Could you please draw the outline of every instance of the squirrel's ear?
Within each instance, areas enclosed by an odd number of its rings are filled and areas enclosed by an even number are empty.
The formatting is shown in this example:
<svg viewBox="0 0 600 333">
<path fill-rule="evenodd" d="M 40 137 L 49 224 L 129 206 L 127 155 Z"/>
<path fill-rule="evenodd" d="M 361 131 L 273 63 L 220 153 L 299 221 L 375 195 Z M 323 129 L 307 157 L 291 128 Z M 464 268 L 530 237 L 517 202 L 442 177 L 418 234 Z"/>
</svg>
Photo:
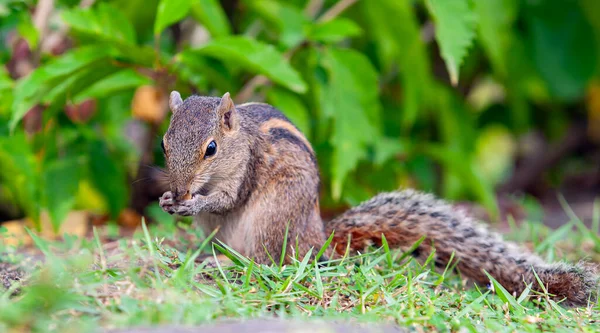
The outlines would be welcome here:
<svg viewBox="0 0 600 333">
<path fill-rule="evenodd" d="M 223 95 L 223 96 L 217 109 L 218 114 L 221 119 L 221 122 L 226 130 L 231 131 L 236 131 L 239 127 L 239 120 L 236 108 L 234 103 L 230 96 L 229 91 Z"/>
<path fill-rule="evenodd" d="M 175 91 L 173 91 L 170 93 L 169 102 L 169 107 L 174 114 L 183 103 L 183 101 L 179 92 Z"/>
</svg>

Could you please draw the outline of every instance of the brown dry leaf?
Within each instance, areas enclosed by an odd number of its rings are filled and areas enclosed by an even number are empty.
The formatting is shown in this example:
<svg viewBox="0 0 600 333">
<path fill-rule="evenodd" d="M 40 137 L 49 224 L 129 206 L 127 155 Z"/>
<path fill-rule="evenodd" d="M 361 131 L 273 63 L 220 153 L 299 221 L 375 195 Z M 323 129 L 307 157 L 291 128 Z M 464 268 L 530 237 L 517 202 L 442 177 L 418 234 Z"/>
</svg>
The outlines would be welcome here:
<svg viewBox="0 0 600 333">
<path fill-rule="evenodd" d="M 91 224 L 94 226 L 99 226 L 106 225 L 107 223 L 110 219 L 109 215 L 105 214 L 100 215 L 96 214 L 93 214 L 91 217 Z"/>
<path fill-rule="evenodd" d="M 77 105 L 71 104 L 65 106 L 65 113 L 69 119 L 75 123 L 82 124 L 87 122 L 95 113 L 97 108 L 97 104 L 95 100 L 88 99 Z"/>
<path fill-rule="evenodd" d="M 42 214 L 42 236 L 50 239 L 53 237 L 62 236 L 64 233 L 80 237 L 84 237 L 88 231 L 89 213 L 85 211 L 73 211 L 68 214 L 66 218 L 61 225 L 59 230 L 57 234 L 53 233 L 49 216 L 45 213 Z"/>
<path fill-rule="evenodd" d="M 2 243 L 6 245 L 12 246 L 23 245 L 27 246 L 33 244 L 31 239 L 24 228 L 25 224 L 23 220 L 12 220 L 3 223 L 2 226 L 7 229 L 6 236 L 2 238 Z"/>
<path fill-rule="evenodd" d="M 117 220 L 118 224 L 123 227 L 132 229 L 136 228 L 141 225 L 141 222 L 142 216 L 135 211 L 135 210 L 128 208 L 121 212 Z"/>
<path fill-rule="evenodd" d="M 542 318 L 535 316 L 534 316 L 529 315 L 525 317 L 525 319 L 527 322 L 532 324 L 542 322 L 543 320 Z"/>
<path fill-rule="evenodd" d="M 160 124 L 164 119 L 168 110 L 168 103 L 167 96 L 165 92 L 153 86 L 141 86 L 136 91 L 132 103 L 132 111 L 135 118 L 140 119 L 153 124 Z"/>
<path fill-rule="evenodd" d="M 61 225 L 57 233 L 54 233 L 50 218 L 47 212 L 42 212 L 40 217 L 41 231 L 38 235 L 43 239 L 52 240 L 56 239 L 64 234 L 68 234 L 80 237 L 84 237 L 88 230 L 89 213 L 85 211 L 72 211 L 67 216 Z M 32 245 L 32 240 L 24 227 L 34 230 L 34 223 L 30 218 L 25 219 L 9 221 L 2 224 L 8 230 L 7 237 L 2 239 L 4 244 L 13 246 L 22 245 Z"/>
</svg>

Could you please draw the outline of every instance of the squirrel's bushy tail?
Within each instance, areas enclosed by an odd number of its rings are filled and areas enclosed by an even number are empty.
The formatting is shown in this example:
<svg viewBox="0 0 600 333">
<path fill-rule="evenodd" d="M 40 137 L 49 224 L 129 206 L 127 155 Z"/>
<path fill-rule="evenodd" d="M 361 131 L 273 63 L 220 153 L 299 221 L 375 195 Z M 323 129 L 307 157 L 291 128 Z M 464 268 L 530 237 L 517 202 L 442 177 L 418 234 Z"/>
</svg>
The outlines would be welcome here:
<svg viewBox="0 0 600 333">
<path fill-rule="evenodd" d="M 519 296 L 527 284 L 531 284 L 533 290 L 543 291 L 533 272 L 537 273 L 548 293 L 556 300 L 564 300 L 563 304 L 573 306 L 583 306 L 596 300 L 597 277 L 593 270 L 580 264 L 557 263 L 553 264 L 546 263 L 539 257 L 513 243 L 505 241 L 496 233 L 492 232 L 483 224 L 476 222 L 462 211 L 431 195 L 411 190 L 380 194 L 356 207 L 349 210 L 327 224 L 327 233 L 335 232 L 333 242 L 337 254 L 343 254 L 346 250 L 350 235 L 350 250 L 359 251 L 370 245 L 381 246 L 381 235 L 384 234 L 390 247 L 408 250 L 423 236 L 427 237 L 412 254 L 422 260 L 428 257 L 433 246 L 436 251 L 435 262 L 437 267 L 445 267 L 454 251 L 454 261 L 458 260 L 457 268 L 465 276 L 480 284 L 488 285 L 490 281 L 483 271 L 485 270 L 510 292 Z"/>
</svg>

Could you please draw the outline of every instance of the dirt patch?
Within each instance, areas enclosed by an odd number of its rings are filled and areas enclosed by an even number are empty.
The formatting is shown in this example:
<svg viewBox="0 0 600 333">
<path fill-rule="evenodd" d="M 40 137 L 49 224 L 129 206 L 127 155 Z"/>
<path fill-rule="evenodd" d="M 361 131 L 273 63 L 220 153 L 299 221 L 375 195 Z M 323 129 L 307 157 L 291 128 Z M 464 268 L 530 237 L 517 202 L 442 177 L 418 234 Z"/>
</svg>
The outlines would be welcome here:
<svg viewBox="0 0 600 333">
<path fill-rule="evenodd" d="M 19 282 L 23 279 L 25 275 L 23 271 L 19 268 L 9 263 L 4 262 L 0 262 L 0 281 L 2 285 L 5 290 L 9 289 L 14 283 Z"/>
</svg>

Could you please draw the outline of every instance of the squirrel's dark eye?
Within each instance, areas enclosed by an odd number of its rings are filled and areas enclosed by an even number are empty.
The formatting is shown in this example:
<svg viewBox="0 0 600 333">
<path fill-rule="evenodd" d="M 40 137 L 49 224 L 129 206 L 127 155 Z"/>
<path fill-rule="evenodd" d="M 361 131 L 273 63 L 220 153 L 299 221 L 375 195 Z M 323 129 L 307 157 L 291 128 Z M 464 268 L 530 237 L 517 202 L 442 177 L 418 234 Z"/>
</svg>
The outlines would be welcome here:
<svg viewBox="0 0 600 333">
<path fill-rule="evenodd" d="M 210 142 L 207 147 L 206 150 L 204 157 L 205 158 L 209 157 L 215 154 L 216 152 L 217 146 L 215 141 L 214 140 Z"/>
</svg>

